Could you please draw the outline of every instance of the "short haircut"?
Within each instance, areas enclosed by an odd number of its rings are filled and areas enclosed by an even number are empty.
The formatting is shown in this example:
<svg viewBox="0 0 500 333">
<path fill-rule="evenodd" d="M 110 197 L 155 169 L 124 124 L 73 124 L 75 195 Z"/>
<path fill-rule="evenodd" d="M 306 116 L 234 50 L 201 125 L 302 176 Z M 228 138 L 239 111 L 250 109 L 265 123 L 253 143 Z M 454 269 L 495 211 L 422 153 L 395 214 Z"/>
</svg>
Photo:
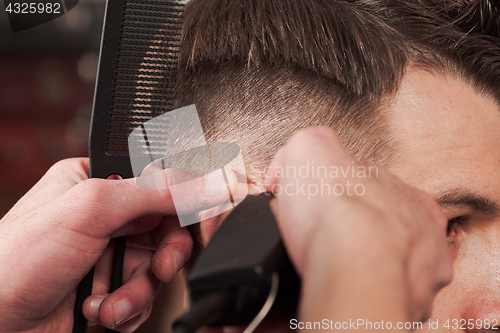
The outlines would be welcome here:
<svg viewBox="0 0 500 333">
<path fill-rule="evenodd" d="M 196 103 L 208 141 L 228 140 L 237 142 L 242 149 L 249 177 L 259 183 L 263 171 L 278 148 L 297 130 L 314 125 L 326 125 L 335 129 L 350 152 L 359 159 L 380 161 L 390 158 L 388 136 L 385 132 L 383 116 L 379 110 L 385 97 L 395 93 L 403 74 L 407 51 L 403 37 L 382 19 L 383 6 L 359 2 L 320 0 L 191 0 L 185 8 L 182 40 L 179 54 L 176 93 L 178 107 Z"/>
<path fill-rule="evenodd" d="M 262 173 L 277 149 L 296 131 L 307 126 L 326 125 L 335 129 L 349 152 L 363 162 L 382 164 L 390 162 L 394 152 L 392 139 L 385 126 L 385 108 L 397 90 L 407 65 L 417 66 L 435 73 L 451 74 L 473 85 L 481 93 L 494 96 L 500 101 L 500 68 L 498 40 L 485 36 L 485 31 L 473 33 L 462 30 L 467 27 L 460 15 L 446 18 L 446 0 L 226 0 L 191 0 L 186 7 L 178 63 L 176 91 L 176 107 L 196 103 L 208 141 L 233 141 L 241 146 L 249 178 L 260 184 Z M 494 35 L 495 29 L 485 23 L 489 26 L 488 34 Z"/>
<path fill-rule="evenodd" d="M 386 112 L 408 66 L 418 66 L 433 73 L 446 74 L 467 78 L 478 90 L 495 96 L 500 102 L 500 72 L 498 46 L 494 46 L 495 42 L 482 35 L 474 36 L 459 25 L 458 15 L 454 26 L 440 4 L 456 0 L 191 0 L 186 7 L 178 63 L 175 106 L 179 107 L 191 104 L 197 105 L 204 131 L 209 141 L 231 140 L 241 146 L 247 169 L 247 177 L 260 186 L 263 172 L 279 147 L 297 130 L 312 125 L 323 125 L 335 128 L 348 152 L 363 162 L 382 165 L 390 163 L 397 154 L 397 143 L 386 128 Z M 199 223 L 189 227 L 194 239 L 193 255 L 186 267 L 190 267 L 202 247 Z"/>
</svg>

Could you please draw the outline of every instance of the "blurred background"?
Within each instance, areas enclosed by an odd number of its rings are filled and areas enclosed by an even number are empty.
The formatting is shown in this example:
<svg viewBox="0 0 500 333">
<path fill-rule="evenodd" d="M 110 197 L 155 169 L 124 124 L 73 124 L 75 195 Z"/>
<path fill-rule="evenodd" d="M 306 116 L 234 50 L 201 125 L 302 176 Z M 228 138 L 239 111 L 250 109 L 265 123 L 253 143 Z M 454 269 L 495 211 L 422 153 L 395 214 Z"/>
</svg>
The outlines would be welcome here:
<svg viewBox="0 0 500 333">
<path fill-rule="evenodd" d="M 3 2 L 0 6 L 2 10 L 0 14 L 0 187 L 0 216 L 4 215 L 21 196 L 57 161 L 64 158 L 88 156 L 87 142 L 92 104 L 105 2 L 104 0 L 80 0 L 79 4 L 65 15 L 45 24 L 23 31 L 15 33 L 11 30 Z"/>
<path fill-rule="evenodd" d="M 101 34 L 105 5 L 105 0 L 80 0 L 77 6 L 66 14 L 50 22 L 21 32 L 13 33 L 10 26 L 3 1 L 0 5 L 0 205 L 0 218 L 39 180 L 52 164 L 64 158 L 88 156 L 88 137 Z M 183 310 L 177 305 L 183 297 L 182 279 L 178 275 L 173 283 L 164 284 L 156 303 L 151 318 L 136 332 L 170 332 L 171 319 Z"/>
</svg>

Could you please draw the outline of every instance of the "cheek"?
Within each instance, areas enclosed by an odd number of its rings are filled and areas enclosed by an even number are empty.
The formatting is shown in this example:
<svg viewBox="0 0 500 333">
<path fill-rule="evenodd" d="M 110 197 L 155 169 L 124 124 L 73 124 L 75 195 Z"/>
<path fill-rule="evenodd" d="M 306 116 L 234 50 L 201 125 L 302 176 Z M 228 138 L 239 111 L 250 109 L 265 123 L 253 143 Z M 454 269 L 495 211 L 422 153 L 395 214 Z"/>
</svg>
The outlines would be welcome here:
<svg viewBox="0 0 500 333">
<path fill-rule="evenodd" d="M 470 235 L 462 242 L 457 250 L 456 257 L 454 261 L 454 275 L 452 283 L 440 291 L 436 296 L 433 309 L 432 319 L 442 321 L 449 319 L 487 319 L 491 320 L 495 318 L 500 319 L 500 247 L 495 244 L 499 242 L 484 234 Z"/>
<path fill-rule="evenodd" d="M 471 232 L 461 244 L 454 264 L 457 283 L 460 282 L 460 287 L 465 291 L 474 291 L 475 296 L 494 292 L 498 297 L 500 286 L 499 276 L 500 270 L 500 245 L 497 239 L 485 232 Z M 490 230 L 491 235 L 494 230 Z"/>
<path fill-rule="evenodd" d="M 431 318 L 434 321 L 439 318 L 439 322 L 444 322 L 449 319 L 461 319 L 462 317 L 461 313 L 463 308 L 467 303 L 467 296 L 464 297 L 463 288 L 463 281 L 457 281 L 457 272 L 455 268 L 453 280 L 450 284 L 439 291 L 434 300 Z"/>
</svg>

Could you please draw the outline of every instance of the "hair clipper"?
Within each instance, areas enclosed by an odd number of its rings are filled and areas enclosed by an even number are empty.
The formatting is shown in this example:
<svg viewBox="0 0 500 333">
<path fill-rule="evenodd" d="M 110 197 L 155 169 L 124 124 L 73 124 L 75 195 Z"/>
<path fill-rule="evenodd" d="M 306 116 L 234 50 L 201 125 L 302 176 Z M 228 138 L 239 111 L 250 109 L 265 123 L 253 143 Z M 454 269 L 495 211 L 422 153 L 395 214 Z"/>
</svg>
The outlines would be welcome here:
<svg viewBox="0 0 500 333">
<path fill-rule="evenodd" d="M 300 281 L 286 253 L 276 221 L 269 205 L 270 193 L 263 193 L 256 196 L 248 195 L 227 217 L 197 260 L 188 276 L 188 282 L 191 304 L 190 309 L 173 324 L 174 333 L 183 333 L 194 332 L 202 326 L 220 326 L 250 324 L 245 332 L 251 332 L 267 314 L 279 312 L 283 315 L 294 316 L 300 291 Z"/>
</svg>

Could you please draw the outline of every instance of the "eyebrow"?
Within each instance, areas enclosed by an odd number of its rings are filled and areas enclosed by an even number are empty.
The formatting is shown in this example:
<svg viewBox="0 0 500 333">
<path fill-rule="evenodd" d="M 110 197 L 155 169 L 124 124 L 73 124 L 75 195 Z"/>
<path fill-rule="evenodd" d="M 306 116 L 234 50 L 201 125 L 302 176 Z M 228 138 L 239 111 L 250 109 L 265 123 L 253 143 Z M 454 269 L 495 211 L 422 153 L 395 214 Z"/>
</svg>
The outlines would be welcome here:
<svg viewBox="0 0 500 333">
<path fill-rule="evenodd" d="M 459 188 L 447 191 L 439 195 L 436 200 L 439 205 L 445 206 L 468 207 L 475 211 L 480 212 L 486 215 L 493 217 L 497 216 L 500 211 L 499 206 L 493 201 L 477 193 L 473 192 L 469 190 Z"/>
</svg>

